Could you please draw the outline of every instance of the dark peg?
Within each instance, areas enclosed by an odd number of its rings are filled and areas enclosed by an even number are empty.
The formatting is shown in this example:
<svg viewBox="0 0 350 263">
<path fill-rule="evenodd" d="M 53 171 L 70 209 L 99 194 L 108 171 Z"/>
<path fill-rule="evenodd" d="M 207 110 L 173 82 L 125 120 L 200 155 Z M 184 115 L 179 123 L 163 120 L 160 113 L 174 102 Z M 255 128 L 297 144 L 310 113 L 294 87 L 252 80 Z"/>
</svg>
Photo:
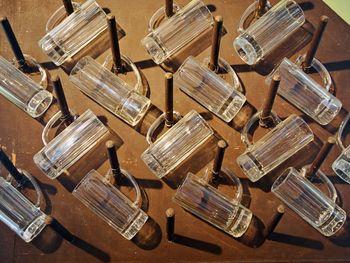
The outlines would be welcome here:
<svg viewBox="0 0 350 263">
<path fill-rule="evenodd" d="M 2 26 L 8 41 L 14 54 L 16 58 L 16 60 L 19 66 L 22 71 L 26 70 L 29 66 L 27 64 L 22 51 L 17 40 L 15 35 L 9 22 L 7 18 L 8 17 L 1 17 L 0 20 L 0 22 Z"/>
<path fill-rule="evenodd" d="M 116 73 L 122 73 L 123 71 L 122 61 L 120 51 L 118 36 L 116 23 L 115 16 L 111 14 L 107 14 L 107 22 L 109 31 L 111 48 L 113 61 L 113 71 Z"/>
<path fill-rule="evenodd" d="M 174 125 L 173 110 L 173 74 L 171 73 L 166 73 L 165 76 L 165 123 L 168 128 L 172 127 L 173 123 Z"/>
<path fill-rule="evenodd" d="M 107 152 L 110 165 L 113 176 L 113 178 L 111 178 L 111 182 L 114 186 L 117 183 L 120 178 L 121 172 L 119 163 L 116 150 L 115 143 L 112 141 L 110 140 L 106 142 L 106 144 Z"/>
<path fill-rule="evenodd" d="M 217 71 L 218 67 L 219 55 L 221 39 L 221 36 L 223 24 L 223 18 L 220 16 L 215 16 L 214 19 L 214 24 L 212 38 L 211 56 L 210 59 L 209 68 L 214 71 Z"/>
<path fill-rule="evenodd" d="M 313 58 L 314 58 L 321 40 L 323 34 L 329 19 L 327 16 L 321 16 L 319 24 L 314 35 L 313 36 L 311 43 L 306 55 L 305 60 L 302 65 L 303 70 L 307 72 L 309 69 L 311 65 Z"/>
<path fill-rule="evenodd" d="M 63 238 L 68 241 L 68 242 L 73 243 L 75 239 L 75 236 L 72 234 L 62 225 L 54 218 L 51 216 L 47 216 L 45 221 L 46 225 L 47 225 L 50 227 L 58 234 Z"/>
<path fill-rule="evenodd" d="M 275 229 L 279 223 L 282 218 L 284 214 L 285 210 L 283 205 L 279 205 L 276 210 L 273 216 L 270 221 L 267 225 L 263 232 L 263 235 L 265 239 L 269 237 L 271 233 L 273 233 Z"/>
<path fill-rule="evenodd" d="M 224 157 L 224 155 L 225 151 L 228 146 L 228 144 L 223 140 L 219 140 L 217 144 L 217 149 L 215 157 L 213 166 L 212 173 L 211 181 L 214 182 L 218 182 L 221 169 Z"/>
<path fill-rule="evenodd" d="M 266 9 L 267 1 L 268 0 L 259 0 L 255 13 L 255 17 L 258 18 L 259 18 L 263 15 L 264 15 Z"/>
<path fill-rule="evenodd" d="M 16 181 L 17 183 L 22 184 L 24 177 L 13 164 L 11 161 L 2 149 L 0 147 L 0 161 L 3 165 Z"/>
<path fill-rule="evenodd" d="M 74 12 L 74 7 L 73 9 L 72 1 L 70 0 L 63 0 L 63 4 L 65 8 L 66 12 L 68 16 Z"/>
<path fill-rule="evenodd" d="M 306 178 L 310 178 L 317 172 L 329 153 L 336 141 L 334 137 L 329 137 L 326 142 L 323 146 L 310 166 L 307 170 L 305 176 Z"/>
<path fill-rule="evenodd" d="M 260 116 L 260 122 L 259 122 L 262 127 L 269 127 L 272 125 L 271 120 L 271 112 L 277 92 L 279 86 L 280 80 L 280 76 L 279 74 L 275 74 L 272 79 L 268 92 L 267 97 L 264 103 L 262 112 Z"/>
<path fill-rule="evenodd" d="M 55 76 L 53 76 L 52 80 L 54 89 L 57 99 L 62 115 L 61 120 L 67 125 L 71 124 L 73 121 L 73 117 L 69 110 L 69 109 L 64 92 L 62 86 L 60 79 L 57 75 Z"/>
<path fill-rule="evenodd" d="M 165 0 L 165 14 L 168 18 L 172 16 L 173 16 L 174 12 L 173 14 L 173 0 Z"/>
<path fill-rule="evenodd" d="M 174 240 L 175 232 L 174 233 L 175 225 L 175 210 L 172 208 L 168 208 L 166 211 L 166 227 L 167 239 L 168 241 L 172 241 Z"/>
</svg>

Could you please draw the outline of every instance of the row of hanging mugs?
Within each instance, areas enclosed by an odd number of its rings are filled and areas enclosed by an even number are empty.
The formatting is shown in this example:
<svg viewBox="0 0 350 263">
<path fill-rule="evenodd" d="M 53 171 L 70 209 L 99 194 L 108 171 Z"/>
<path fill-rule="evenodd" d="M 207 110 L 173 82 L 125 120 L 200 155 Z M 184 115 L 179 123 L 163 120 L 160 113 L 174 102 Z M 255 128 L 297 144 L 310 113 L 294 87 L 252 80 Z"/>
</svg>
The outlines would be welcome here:
<svg viewBox="0 0 350 263">
<path fill-rule="evenodd" d="M 331 78 L 325 67 L 314 56 L 327 19 L 324 16 L 313 40 L 311 51 L 299 57 L 295 63 L 285 57 L 266 79 L 266 83 L 271 87 L 264 107 L 253 116 L 242 130 L 242 138 L 247 150 L 237 158 L 237 162 L 244 173 L 252 182 L 256 182 L 314 140 L 313 132 L 301 117 L 292 115 L 283 121 L 271 110 L 274 98 L 277 93 L 321 125 L 326 125 L 333 121 L 342 108 L 342 103 L 330 93 Z M 131 126 L 139 124 L 149 110 L 151 102 L 143 92 L 141 74 L 131 59 L 120 53 L 118 40 L 123 34 L 116 24 L 114 17 L 105 13 L 95 0 L 88 0 L 81 4 L 68 1 L 52 15 L 46 26 L 47 33 L 39 42 L 39 46 L 57 66 L 63 66 L 87 46 L 100 38 L 109 28 L 112 53 L 102 66 L 89 56 L 82 57 L 70 71 L 69 79 L 80 90 L 100 105 Z M 220 39 L 223 31 L 223 21 L 221 17 L 213 17 L 207 6 L 201 0 L 193 0 L 183 7 L 169 1 L 150 18 L 149 33 L 141 42 L 157 65 L 164 64 L 206 32 L 212 31 L 212 55 L 201 63 L 191 56 L 182 61 L 174 76 L 175 83 L 187 94 L 225 122 L 231 122 L 246 102 L 238 76 L 227 62 L 219 56 Z M 241 237 L 248 229 L 253 213 L 242 205 L 242 187 L 239 179 L 230 169 L 222 167 L 223 153 L 227 145 L 220 140 L 219 150 L 212 169 L 207 169 L 203 177 L 189 173 L 175 193 L 173 200 L 183 208 L 234 237 Z M 110 129 L 89 109 L 79 116 L 73 114 L 67 105 L 59 78 L 55 76 L 52 80 L 60 108 L 45 125 L 42 135 L 44 146 L 33 158 L 36 165 L 51 179 L 59 177 L 111 133 Z M 132 239 L 147 221 L 148 215 L 142 210 L 140 189 L 134 177 L 119 167 L 113 144 L 108 143 L 111 170 L 105 178 L 93 169 L 77 185 L 71 193 L 127 239 Z M 283 172 L 273 184 L 271 191 L 312 226 L 325 236 L 332 236 L 342 227 L 346 219 L 346 212 L 336 204 L 337 194 L 333 185 L 319 168 L 335 139 L 329 139 L 312 165 L 299 171 L 292 167 Z M 146 139 L 150 146 L 142 153 L 141 158 L 152 172 L 159 178 L 165 177 L 179 166 L 214 134 L 213 130 L 200 114 L 193 110 L 183 117 L 172 107 L 173 74 L 166 73 L 167 109 L 149 128 Z M 234 48 L 243 61 L 252 66 L 271 53 L 289 36 L 304 24 L 305 18 L 301 7 L 292 0 L 281 0 L 273 7 L 266 1 L 255 1 L 244 13 L 238 27 L 239 36 L 233 42 Z M 0 93 L 10 101 L 34 118 L 42 118 L 54 102 L 52 94 L 43 87 L 49 84 L 47 71 L 33 58 L 22 53 L 7 19 L 2 17 L 1 22 L 16 57 L 13 64 L 0 56 Z M 40 211 L 40 191 L 33 177 L 23 170 L 17 169 L 1 150 L 1 161 L 12 175 L 6 180 L 0 177 L 0 186 L 2 192 L 0 218 L 26 242 L 30 242 L 49 222 L 57 227 L 58 222 Z M 340 126 L 337 135 L 337 141 L 343 152 L 333 164 L 332 168 L 338 176 L 350 184 L 349 156 L 350 148 L 343 145 L 342 134 L 350 117 L 346 117 Z M 130 200 L 110 182 L 111 174 L 117 177 L 122 174 L 134 186 L 136 193 L 135 201 Z M 37 189 L 38 197 L 36 204 L 31 203 L 15 186 L 23 184 L 23 178 L 28 178 Z M 234 197 L 222 193 L 210 184 L 221 177 L 221 172 L 227 176 L 236 190 Z M 263 127 L 273 128 L 254 144 L 247 134 L 258 120 Z M 314 174 L 328 186 L 329 197 L 309 181 Z M 155 131 L 164 121 L 169 128 L 160 138 L 154 140 Z M 311 67 L 320 74 L 323 83 L 319 84 L 306 73 Z M 58 125 L 64 128 L 53 140 L 49 138 L 50 130 Z M 40 84 L 36 82 L 27 75 L 35 70 L 41 74 Z M 120 73 L 130 74 L 134 74 L 133 81 L 127 82 L 120 77 Z M 224 72 L 230 76 L 230 83 L 221 78 L 218 72 Z M 245 19 L 254 16 L 255 20 L 245 29 Z"/>
</svg>

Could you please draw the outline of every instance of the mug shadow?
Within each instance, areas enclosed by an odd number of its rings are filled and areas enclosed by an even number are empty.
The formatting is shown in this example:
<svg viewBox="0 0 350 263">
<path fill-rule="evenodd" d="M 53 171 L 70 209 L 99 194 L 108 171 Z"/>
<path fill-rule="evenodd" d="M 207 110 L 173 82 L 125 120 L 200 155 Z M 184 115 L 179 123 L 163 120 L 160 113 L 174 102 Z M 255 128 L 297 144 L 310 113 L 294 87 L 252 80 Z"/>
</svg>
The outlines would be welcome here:
<svg viewBox="0 0 350 263">
<path fill-rule="evenodd" d="M 162 233 L 161 229 L 159 225 L 153 218 L 149 217 L 147 221 L 137 234 L 134 237 L 131 241 L 140 248 L 146 250 L 151 250 L 156 248 L 160 243 L 162 239 Z"/>
</svg>

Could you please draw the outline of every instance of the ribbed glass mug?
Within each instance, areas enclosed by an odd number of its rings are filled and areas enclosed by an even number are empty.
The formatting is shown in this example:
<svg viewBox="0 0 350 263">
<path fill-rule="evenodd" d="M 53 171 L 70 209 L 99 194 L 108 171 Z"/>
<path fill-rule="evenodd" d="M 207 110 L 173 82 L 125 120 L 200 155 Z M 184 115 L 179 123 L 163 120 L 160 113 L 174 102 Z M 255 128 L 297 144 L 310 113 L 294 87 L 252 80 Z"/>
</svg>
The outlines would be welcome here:
<svg viewBox="0 0 350 263">
<path fill-rule="evenodd" d="M 12 64 L 2 57 L 0 55 L 0 94 L 24 111 L 28 113 L 31 117 L 36 118 L 42 115 L 47 109 L 50 105 L 52 101 L 53 97 L 51 93 L 45 90 L 38 84 L 18 69 Z"/>
<path fill-rule="evenodd" d="M 327 125 L 334 119 L 342 107 L 342 103 L 337 98 L 331 94 L 310 77 L 299 67 L 286 58 L 285 57 L 276 70 L 267 78 L 266 83 L 269 85 L 273 74 L 279 73 L 281 80 L 278 90 L 278 94 L 284 98 L 316 121 L 322 125 Z"/>
<path fill-rule="evenodd" d="M 273 129 L 250 147 L 241 155 L 236 160 L 239 165 L 248 178 L 253 182 L 257 181 L 265 175 L 296 153 L 314 139 L 314 136 L 312 131 L 303 119 L 295 115 L 292 115 L 280 123 Z"/>
<path fill-rule="evenodd" d="M 73 191 L 73 195 L 81 201 L 86 206 L 90 209 L 128 240 L 132 239 L 142 227 L 148 219 L 148 215 L 140 209 L 139 204 L 137 202 L 132 202 L 120 191 L 97 172 L 93 169 L 82 179 Z M 127 172 L 122 171 L 124 175 Z M 137 185 L 133 186 L 138 189 Z"/>
<path fill-rule="evenodd" d="M 46 225 L 45 221 L 47 216 L 36 206 L 30 201 L 12 185 L 2 177 L 0 177 L 0 220 L 4 223 L 13 231 L 19 236 L 26 242 L 30 242 L 43 230 Z"/>
<path fill-rule="evenodd" d="M 302 9 L 295 1 L 289 0 L 281 0 L 267 12 L 235 39 L 233 43 L 235 50 L 242 60 L 249 65 L 255 64 L 272 52 L 288 37 L 305 23 L 305 18 Z"/>
<path fill-rule="evenodd" d="M 200 35 L 212 27 L 213 18 L 211 13 L 205 4 L 199 0 L 193 0 L 170 18 L 168 19 L 143 39 L 142 39 L 141 43 L 146 49 L 156 64 L 160 64 L 183 48 Z"/>
<path fill-rule="evenodd" d="M 76 65 L 70 73 L 70 79 L 81 91 L 111 112 L 122 119 L 129 124 L 133 126 L 139 122 L 145 114 L 150 105 L 151 101 L 144 96 L 138 93 L 124 81 L 104 67 L 99 64 L 93 59 L 90 57 L 83 57 Z"/>
<path fill-rule="evenodd" d="M 106 15 L 102 8 L 97 3 L 95 0 L 88 0 L 81 5 L 77 7 L 76 11 L 64 19 L 64 20 L 45 35 L 38 43 L 40 47 L 58 67 L 61 65 L 69 58 L 73 56 L 99 36 L 107 29 Z"/>
<path fill-rule="evenodd" d="M 341 229 L 346 220 L 346 212 L 336 204 L 321 191 L 303 176 L 294 168 L 290 167 L 277 178 L 272 187 L 271 190 L 274 194 L 291 208 L 295 212 L 316 229 L 325 236 L 331 236 Z"/>
<path fill-rule="evenodd" d="M 173 170 L 205 142 L 213 133 L 212 129 L 199 113 L 193 110 L 192 110 L 175 124 L 175 125 L 152 144 L 142 153 L 141 158 L 152 172 L 157 176 L 161 178 L 169 173 Z"/>
<path fill-rule="evenodd" d="M 66 128 L 56 137 L 38 152 L 33 158 L 35 163 L 49 178 L 54 179 L 60 175 L 75 163 L 84 155 L 101 141 L 104 136 L 108 134 L 108 130 L 100 120 L 95 116 L 91 110 L 87 110 L 78 118 Z"/>
<path fill-rule="evenodd" d="M 202 66 L 196 62 L 192 56 L 189 56 L 183 63 L 175 74 L 175 84 L 183 91 L 226 122 L 230 122 L 239 111 L 244 104 L 246 100 L 245 96 L 226 82 L 218 75 L 204 66 Z"/>
<path fill-rule="evenodd" d="M 229 199 L 215 188 L 210 185 L 203 179 L 189 172 L 182 185 L 177 190 L 174 196 L 173 200 L 182 207 L 202 219 L 236 238 L 242 236 L 246 231 L 252 219 L 252 212 L 248 209 L 240 204 Z"/>
</svg>

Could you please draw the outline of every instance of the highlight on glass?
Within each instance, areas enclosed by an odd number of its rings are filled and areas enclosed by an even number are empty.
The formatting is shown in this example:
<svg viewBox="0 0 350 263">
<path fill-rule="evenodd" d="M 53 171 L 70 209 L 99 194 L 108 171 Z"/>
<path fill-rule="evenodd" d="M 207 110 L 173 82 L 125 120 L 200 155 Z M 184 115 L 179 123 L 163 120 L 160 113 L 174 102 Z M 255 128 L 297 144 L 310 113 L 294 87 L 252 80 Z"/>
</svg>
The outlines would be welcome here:
<svg viewBox="0 0 350 263">
<path fill-rule="evenodd" d="M 70 15 L 45 35 L 39 42 L 39 46 L 57 66 L 62 65 L 65 61 L 73 56 L 98 37 L 107 29 L 106 17 L 105 13 L 95 0 L 88 0 L 80 6 L 77 6 L 75 12 Z"/>
<path fill-rule="evenodd" d="M 290 208 L 323 235 L 328 237 L 333 235 L 341 229 L 346 220 L 346 212 L 336 204 L 320 190 L 304 177 L 294 168 L 290 167 L 282 173 L 274 183 L 270 190 Z"/>
<path fill-rule="evenodd" d="M 160 64 L 169 58 L 187 45 L 192 41 L 212 27 L 213 19 L 212 14 L 204 3 L 199 0 L 193 0 L 175 14 L 146 36 L 141 42 L 156 64 Z"/>
<path fill-rule="evenodd" d="M 226 122 L 230 122 L 239 111 L 244 104 L 246 100 L 245 96 L 237 90 L 208 68 L 197 63 L 191 55 L 183 63 L 175 74 L 175 84 L 178 85 L 181 90 Z"/>
<path fill-rule="evenodd" d="M 237 238 L 242 236 L 247 230 L 252 218 L 252 213 L 249 209 L 234 201 L 229 199 L 217 189 L 210 185 L 203 179 L 189 172 L 182 185 L 177 190 L 173 198 L 174 201 L 186 210 L 227 233 L 232 236 Z"/>
<path fill-rule="evenodd" d="M 141 202 L 140 201 L 140 190 L 135 180 L 131 181 L 137 192 L 136 202 L 130 201 L 123 193 L 110 183 L 96 171 L 92 170 L 83 178 L 73 191 L 73 195 L 96 214 L 106 222 L 125 238 L 129 240 L 135 236 L 148 219 L 148 215 L 140 209 Z M 120 171 L 130 179 L 131 177 L 125 170 Z"/>
<path fill-rule="evenodd" d="M 33 158 L 35 163 L 49 178 L 54 179 L 63 173 L 73 165 L 83 156 L 101 141 L 103 137 L 109 133 L 108 129 L 104 125 L 93 113 L 91 110 L 87 110 L 78 118 L 66 128 L 62 132 L 39 151 Z"/>
<path fill-rule="evenodd" d="M 237 53 L 243 61 L 249 65 L 252 65 L 257 63 L 263 58 L 274 51 L 283 41 L 304 24 L 305 18 L 301 8 L 294 0 L 282 0 L 274 6 L 254 23 L 252 24 L 234 40 L 233 44 Z"/>
<path fill-rule="evenodd" d="M 50 105 L 52 101 L 53 97 L 51 93 L 45 90 L 38 84 L 18 69 L 12 64 L 2 57 L 0 55 L 0 94 L 21 109 L 26 112 L 32 117 L 35 118 L 39 117 L 44 114 Z"/>
<path fill-rule="evenodd" d="M 129 124 L 135 126 L 143 117 L 147 111 L 151 103 L 151 101 L 146 97 L 138 93 L 124 81 L 90 57 L 83 57 L 76 65 L 70 73 L 70 79 L 81 91 L 108 110 Z"/>
<path fill-rule="evenodd" d="M 286 58 L 284 58 L 280 65 L 276 69 L 266 80 L 266 83 L 269 84 L 273 75 L 278 72 L 281 78 L 280 84 L 278 90 L 278 94 L 284 98 L 300 110 L 322 125 L 327 125 L 333 120 L 342 108 L 342 103 L 334 96 L 322 87 L 299 67 Z"/>
<path fill-rule="evenodd" d="M 247 177 L 253 182 L 257 181 L 269 172 L 271 171 L 295 154 L 313 140 L 314 136 L 312 131 L 305 121 L 301 118 L 295 115 L 292 115 L 280 123 L 273 129 L 250 147 L 241 155 L 236 160 L 238 164 Z"/>
<path fill-rule="evenodd" d="M 188 157 L 210 138 L 213 133 L 213 130 L 200 114 L 193 110 L 192 110 L 175 124 L 175 125 L 159 138 L 142 153 L 141 158 L 152 172 L 160 179 L 172 171 Z"/>
</svg>

